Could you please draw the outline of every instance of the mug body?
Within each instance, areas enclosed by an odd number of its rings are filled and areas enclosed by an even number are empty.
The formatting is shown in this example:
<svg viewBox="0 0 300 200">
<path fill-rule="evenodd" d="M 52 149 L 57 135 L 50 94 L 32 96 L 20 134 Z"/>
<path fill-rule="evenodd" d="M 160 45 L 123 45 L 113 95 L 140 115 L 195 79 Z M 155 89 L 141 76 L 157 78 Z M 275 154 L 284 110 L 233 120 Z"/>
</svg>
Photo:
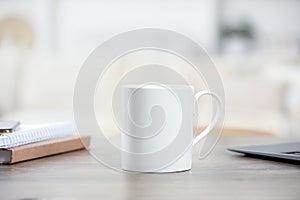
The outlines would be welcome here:
<svg viewBox="0 0 300 200">
<path fill-rule="evenodd" d="M 122 147 L 122 157 L 121 166 L 123 170 L 141 172 L 172 172 L 183 171 L 191 169 L 192 159 L 193 124 L 194 120 L 195 105 L 194 90 L 193 86 L 183 85 L 169 85 L 165 86 L 155 85 L 147 85 L 142 87 L 138 87 L 133 85 L 122 86 L 121 109 L 121 115 Z"/>
</svg>

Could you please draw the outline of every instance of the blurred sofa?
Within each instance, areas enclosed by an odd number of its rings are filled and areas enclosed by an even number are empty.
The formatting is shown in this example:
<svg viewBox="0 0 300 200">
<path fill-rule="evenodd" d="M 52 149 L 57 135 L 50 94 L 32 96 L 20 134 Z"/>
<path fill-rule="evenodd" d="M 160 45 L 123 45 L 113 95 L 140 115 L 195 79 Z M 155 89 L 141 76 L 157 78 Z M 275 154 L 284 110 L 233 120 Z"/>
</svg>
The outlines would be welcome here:
<svg viewBox="0 0 300 200">
<path fill-rule="evenodd" d="M 0 54 L 0 60 L 1 64 L 0 71 L 1 80 L 0 91 L 7 94 L 0 99 L 0 110 L 1 118 L 6 119 L 12 119 L 19 120 L 25 123 L 44 123 L 70 120 L 72 117 L 72 97 L 75 80 L 80 66 L 80 60 L 76 62 L 76 57 L 72 58 L 67 58 L 61 59 L 57 57 L 41 56 L 29 56 L 25 59 L 21 58 L 23 62 L 19 61 L 5 59 Z"/>
<path fill-rule="evenodd" d="M 63 57 L 53 56 L 29 55 L 25 58 L 20 55 L 17 60 L 15 55 L 1 52 L 0 55 L 0 89 L 2 96 L 0 99 L 0 113 L 2 119 L 13 119 L 22 121 L 24 123 L 47 123 L 51 122 L 64 121 L 72 119 L 72 97 L 75 81 L 81 65 L 85 61 L 79 56 Z M 230 64 L 222 59 L 216 58 L 216 64 L 222 77 L 226 95 L 225 120 L 224 127 L 227 128 L 241 130 L 254 130 L 261 131 L 275 135 L 284 135 L 290 133 L 289 119 L 290 115 L 285 105 L 285 98 L 289 88 L 285 81 L 276 81 L 262 73 L 248 73 L 244 74 L 231 67 Z M 206 124 L 210 118 L 202 119 Z"/>
</svg>

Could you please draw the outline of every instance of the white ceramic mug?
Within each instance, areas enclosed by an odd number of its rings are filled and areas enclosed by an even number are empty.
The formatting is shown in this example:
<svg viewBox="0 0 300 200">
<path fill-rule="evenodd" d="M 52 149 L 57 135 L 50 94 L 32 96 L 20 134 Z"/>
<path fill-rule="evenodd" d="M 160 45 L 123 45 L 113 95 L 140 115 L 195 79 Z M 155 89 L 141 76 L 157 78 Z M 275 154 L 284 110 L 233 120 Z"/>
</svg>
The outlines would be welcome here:
<svg viewBox="0 0 300 200">
<path fill-rule="evenodd" d="M 121 166 L 123 170 L 139 172 L 174 172 L 183 171 L 191 169 L 192 161 L 192 146 L 196 144 L 206 136 L 216 125 L 220 117 L 220 113 L 223 109 L 221 100 L 216 94 L 206 90 L 201 91 L 195 95 L 193 86 L 187 85 L 152 85 L 139 86 L 129 85 L 122 87 L 121 104 L 121 111 L 122 149 L 122 159 Z M 210 124 L 201 134 L 194 138 L 194 127 L 196 104 L 197 100 L 204 95 L 210 95 L 217 100 L 217 111 Z"/>
</svg>

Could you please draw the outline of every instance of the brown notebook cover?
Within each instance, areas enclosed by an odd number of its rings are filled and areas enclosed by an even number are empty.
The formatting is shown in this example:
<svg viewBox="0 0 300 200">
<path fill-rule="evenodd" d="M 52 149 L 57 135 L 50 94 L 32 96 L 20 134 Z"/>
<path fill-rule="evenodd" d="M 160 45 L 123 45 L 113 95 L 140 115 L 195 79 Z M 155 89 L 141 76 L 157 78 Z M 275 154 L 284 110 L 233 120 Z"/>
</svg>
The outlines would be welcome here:
<svg viewBox="0 0 300 200">
<path fill-rule="evenodd" d="M 85 145 L 90 145 L 90 136 L 81 137 L 77 136 L 68 137 L 64 138 L 50 140 L 38 142 L 16 147 L 5 149 L 0 149 L 0 163 L 5 164 L 11 164 L 23 161 L 42 157 L 47 156 L 68 152 L 85 148 Z"/>
</svg>

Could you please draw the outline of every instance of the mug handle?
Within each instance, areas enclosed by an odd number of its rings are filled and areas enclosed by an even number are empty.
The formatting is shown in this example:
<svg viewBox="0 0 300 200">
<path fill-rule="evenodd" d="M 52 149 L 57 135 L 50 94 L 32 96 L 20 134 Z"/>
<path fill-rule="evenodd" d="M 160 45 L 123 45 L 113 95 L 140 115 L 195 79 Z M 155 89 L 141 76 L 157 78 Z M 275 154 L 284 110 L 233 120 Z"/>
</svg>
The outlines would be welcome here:
<svg viewBox="0 0 300 200">
<path fill-rule="evenodd" d="M 223 109 L 223 105 L 221 100 L 216 94 L 212 92 L 207 90 L 205 90 L 198 92 L 195 96 L 196 101 L 198 101 L 200 98 L 201 97 L 205 95 L 209 95 L 213 97 L 216 101 L 217 99 L 217 109 L 215 114 L 211 122 L 198 136 L 194 138 L 193 142 L 193 146 L 195 145 L 201 140 L 209 134 L 215 127 L 220 119 L 222 115 L 221 113 Z M 204 158 L 210 153 L 213 148 L 212 147 L 211 150 L 202 157 L 199 158 Z"/>
</svg>

